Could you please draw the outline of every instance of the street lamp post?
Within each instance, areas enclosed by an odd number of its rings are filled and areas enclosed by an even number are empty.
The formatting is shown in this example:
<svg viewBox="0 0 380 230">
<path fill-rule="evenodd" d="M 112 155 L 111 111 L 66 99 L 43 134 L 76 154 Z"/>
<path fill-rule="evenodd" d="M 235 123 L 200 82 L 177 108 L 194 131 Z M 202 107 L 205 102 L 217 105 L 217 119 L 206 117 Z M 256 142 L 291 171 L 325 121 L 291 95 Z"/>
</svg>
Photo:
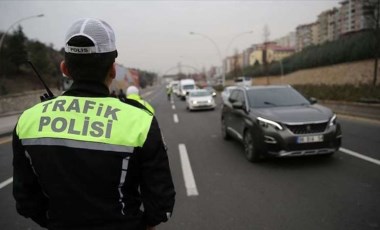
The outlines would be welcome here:
<svg viewBox="0 0 380 230">
<path fill-rule="evenodd" d="M 228 55 L 228 52 L 230 47 L 236 39 L 244 35 L 253 33 L 253 30 L 249 31 L 243 32 L 239 34 L 238 34 L 234 37 L 233 37 L 229 43 L 226 48 L 225 55 Z"/>
<path fill-rule="evenodd" d="M 13 26 L 21 22 L 22 21 L 27 20 L 33 18 L 42 17 L 45 15 L 43 14 L 38 14 L 40 15 L 27 16 L 29 17 L 22 18 L 15 22 L 11 25 L 8 28 L 3 34 L 1 37 L 0 42 L 0 51 L 2 46 L 6 35 Z"/>
<path fill-rule="evenodd" d="M 190 35 L 198 35 L 203 37 L 210 41 L 215 47 L 217 50 L 220 60 L 222 63 L 222 85 L 224 88 L 225 84 L 225 76 L 226 78 L 225 65 L 221 52 L 218 46 L 215 41 L 206 35 L 200 33 L 190 32 Z M 243 35 L 248 34 L 250 34 L 254 31 L 246 31 L 248 32 L 244 32 L 237 35 L 230 41 L 226 48 L 225 55 L 228 55 L 228 50 L 233 42 L 234 40 Z"/>
<path fill-rule="evenodd" d="M 200 33 L 190 32 L 190 35 L 198 35 L 203 37 L 210 41 L 215 47 L 217 49 L 218 55 L 222 64 L 222 85 L 224 88 L 225 82 L 225 71 L 223 58 L 220 50 L 218 46 L 215 41 L 206 35 Z"/>
<path fill-rule="evenodd" d="M 237 34 L 235 37 L 233 37 L 227 46 L 225 51 L 225 55 L 228 56 L 229 49 L 230 47 L 236 39 L 244 35 L 253 33 L 253 30 L 249 31 L 248 31 Z M 244 64 L 242 64 L 242 72 L 244 76 L 244 68 L 243 66 Z M 244 63 L 244 61 L 242 62 Z"/>
</svg>

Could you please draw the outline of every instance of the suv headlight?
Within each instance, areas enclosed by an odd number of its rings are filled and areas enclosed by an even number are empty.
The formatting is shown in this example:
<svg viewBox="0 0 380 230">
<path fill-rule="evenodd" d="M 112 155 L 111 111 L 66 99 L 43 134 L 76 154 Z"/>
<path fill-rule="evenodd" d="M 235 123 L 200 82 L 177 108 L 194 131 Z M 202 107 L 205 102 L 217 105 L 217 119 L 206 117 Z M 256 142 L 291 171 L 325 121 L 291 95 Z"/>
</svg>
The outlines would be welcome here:
<svg viewBox="0 0 380 230">
<path fill-rule="evenodd" d="M 269 125 L 279 130 L 283 130 L 283 127 L 278 123 L 261 117 L 258 117 L 257 119 L 260 125 L 263 127 L 267 128 Z"/>
<path fill-rule="evenodd" d="M 336 124 L 336 115 L 335 114 L 330 118 L 329 122 L 329 125 L 330 127 Z"/>
</svg>

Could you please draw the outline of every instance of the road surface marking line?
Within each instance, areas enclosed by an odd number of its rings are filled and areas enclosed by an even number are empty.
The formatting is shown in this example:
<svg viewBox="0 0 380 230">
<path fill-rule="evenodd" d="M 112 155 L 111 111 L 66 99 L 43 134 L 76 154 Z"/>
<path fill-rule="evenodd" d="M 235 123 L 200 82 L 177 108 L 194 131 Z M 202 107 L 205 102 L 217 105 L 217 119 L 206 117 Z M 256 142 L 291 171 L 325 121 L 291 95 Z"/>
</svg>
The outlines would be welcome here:
<svg viewBox="0 0 380 230">
<path fill-rule="evenodd" d="M 177 114 L 173 114 L 173 118 L 175 123 L 178 123 L 179 122 Z"/>
<path fill-rule="evenodd" d="M 4 144 L 12 141 L 12 137 L 8 136 L 10 137 L 1 138 L 0 140 L 0 144 Z"/>
<path fill-rule="evenodd" d="M 5 181 L 1 183 L 0 184 L 0 189 L 1 189 L 5 187 L 13 182 L 13 177 L 10 178 Z"/>
<path fill-rule="evenodd" d="M 365 160 L 378 165 L 380 166 L 380 160 L 375 159 L 361 154 L 355 152 L 344 148 L 343 148 L 338 149 L 342 152 L 358 158 Z"/>
<path fill-rule="evenodd" d="M 175 110 L 175 105 L 172 105 L 172 109 Z"/>
<path fill-rule="evenodd" d="M 145 97 L 146 97 L 153 93 L 153 91 L 149 91 L 147 92 L 146 92 L 140 96 Z"/>
<path fill-rule="evenodd" d="M 187 192 L 187 196 L 198 196 L 199 194 L 196 185 L 192 169 L 190 163 L 186 148 L 187 147 L 183 144 L 179 144 L 179 150 L 181 163 L 183 174 L 185 185 Z"/>
</svg>

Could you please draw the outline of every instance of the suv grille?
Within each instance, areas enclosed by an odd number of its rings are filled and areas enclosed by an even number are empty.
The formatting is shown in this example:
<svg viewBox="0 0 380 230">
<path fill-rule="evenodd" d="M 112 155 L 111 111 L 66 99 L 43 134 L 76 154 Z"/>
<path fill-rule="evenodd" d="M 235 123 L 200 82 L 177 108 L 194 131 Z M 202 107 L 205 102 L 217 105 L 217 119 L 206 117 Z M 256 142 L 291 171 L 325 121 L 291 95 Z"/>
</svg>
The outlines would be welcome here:
<svg viewBox="0 0 380 230">
<path fill-rule="evenodd" d="M 324 123 L 312 124 L 292 125 L 286 125 L 286 126 L 292 133 L 297 134 L 305 134 L 320 133 L 325 131 L 327 124 L 327 122 Z"/>
</svg>

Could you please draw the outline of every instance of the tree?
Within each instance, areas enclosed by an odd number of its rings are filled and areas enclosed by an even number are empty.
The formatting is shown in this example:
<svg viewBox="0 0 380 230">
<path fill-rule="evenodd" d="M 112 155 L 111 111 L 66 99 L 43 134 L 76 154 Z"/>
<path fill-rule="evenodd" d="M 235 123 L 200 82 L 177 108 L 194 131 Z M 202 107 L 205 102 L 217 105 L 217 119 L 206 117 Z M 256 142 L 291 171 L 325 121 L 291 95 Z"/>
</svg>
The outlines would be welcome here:
<svg viewBox="0 0 380 230">
<path fill-rule="evenodd" d="M 3 62 L 2 60 L 3 74 L 19 74 L 21 71 L 21 66 L 25 64 L 27 59 L 26 44 L 27 39 L 22 30 L 22 26 L 18 26 L 17 30 L 11 35 L 7 37 L 4 41 L 2 50 L 3 50 L 2 54 Z"/>
<path fill-rule="evenodd" d="M 40 73 L 49 74 L 47 75 L 52 75 L 56 74 L 56 69 L 53 62 L 52 62 L 50 57 L 49 56 L 49 48 L 48 48 L 42 43 L 38 41 L 33 41 L 31 42 L 30 42 L 27 48 L 28 48 L 28 53 L 29 59 L 36 67 Z"/>
<path fill-rule="evenodd" d="M 22 26 L 18 26 L 18 28 L 14 33 L 10 40 L 9 41 L 9 45 L 12 49 L 13 51 L 10 57 L 11 61 L 11 62 L 15 64 L 17 68 L 17 71 L 20 72 L 20 69 L 21 65 L 25 64 L 26 59 L 27 61 L 26 43 L 27 39 L 22 30 Z"/>
</svg>

